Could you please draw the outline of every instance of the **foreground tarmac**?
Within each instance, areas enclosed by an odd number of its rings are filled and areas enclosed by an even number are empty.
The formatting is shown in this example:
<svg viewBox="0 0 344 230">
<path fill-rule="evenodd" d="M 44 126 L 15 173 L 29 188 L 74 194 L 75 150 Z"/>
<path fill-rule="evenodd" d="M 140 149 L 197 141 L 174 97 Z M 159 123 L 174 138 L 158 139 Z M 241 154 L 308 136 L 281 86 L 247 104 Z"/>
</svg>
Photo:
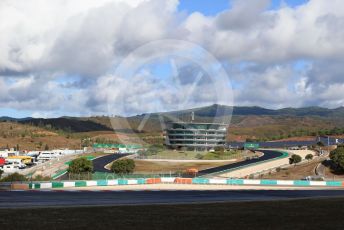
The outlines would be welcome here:
<svg viewBox="0 0 344 230">
<path fill-rule="evenodd" d="M 58 192 L 58 190 L 46 191 L 4 191 L 0 192 L 0 208 L 18 208 L 41 207 L 59 206 L 63 207 L 84 206 L 128 205 L 161 204 L 207 203 L 214 202 L 237 201 L 257 201 L 280 200 L 307 198 L 334 197 L 344 197 L 344 190 L 202 190 L 156 190 L 144 191 L 108 190 L 103 191 L 99 190 L 91 191 L 74 190 Z"/>
</svg>

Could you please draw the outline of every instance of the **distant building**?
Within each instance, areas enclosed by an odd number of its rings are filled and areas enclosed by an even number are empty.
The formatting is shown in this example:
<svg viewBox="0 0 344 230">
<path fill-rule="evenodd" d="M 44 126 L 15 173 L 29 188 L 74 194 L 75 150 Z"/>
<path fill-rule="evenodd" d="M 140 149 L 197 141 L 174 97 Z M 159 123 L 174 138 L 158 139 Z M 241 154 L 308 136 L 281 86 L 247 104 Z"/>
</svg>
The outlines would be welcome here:
<svg viewBox="0 0 344 230">
<path fill-rule="evenodd" d="M 141 148 L 142 150 L 142 146 L 134 144 L 127 145 L 121 144 L 111 144 L 95 143 L 97 144 L 93 144 L 93 148 L 97 151 L 102 151 L 105 153 L 137 153 Z"/>
<path fill-rule="evenodd" d="M 200 151 L 209 150 L 219 146 L 224 146 L 226 140 L 227 130 L 227 125 L 219 123 L 205 123 L 183 122 L 174 122 L 166 124 L 166 131 L 165 144 L 170 147 L 176 149 L 185 147 L 189 150 L 198 150 Z"/>
</svg>

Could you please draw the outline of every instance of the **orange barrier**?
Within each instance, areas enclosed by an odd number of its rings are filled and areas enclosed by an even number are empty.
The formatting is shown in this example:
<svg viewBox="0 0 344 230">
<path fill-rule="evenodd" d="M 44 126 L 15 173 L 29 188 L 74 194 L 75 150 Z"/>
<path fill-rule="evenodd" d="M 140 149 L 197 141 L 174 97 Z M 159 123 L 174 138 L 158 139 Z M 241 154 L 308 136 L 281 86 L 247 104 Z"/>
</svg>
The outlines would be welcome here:
<svg viewBox="0 0 344 230">
<path fill-rule="evenodd" d="M 192 178 L 176 178 L 174 182 L 174 183 L 181 184 L 192 184 Z"/>
<path fill-rule="evenodd" d="M 161 183 L 161 178 L 147 178 L 146 180 L 146 184 L 156 184 Z"/>
<path fill-rule="evenodd" d="M 29 184 L 11 184 L 11 190 L 28 190 L 29 188 Z"/>
</svg>

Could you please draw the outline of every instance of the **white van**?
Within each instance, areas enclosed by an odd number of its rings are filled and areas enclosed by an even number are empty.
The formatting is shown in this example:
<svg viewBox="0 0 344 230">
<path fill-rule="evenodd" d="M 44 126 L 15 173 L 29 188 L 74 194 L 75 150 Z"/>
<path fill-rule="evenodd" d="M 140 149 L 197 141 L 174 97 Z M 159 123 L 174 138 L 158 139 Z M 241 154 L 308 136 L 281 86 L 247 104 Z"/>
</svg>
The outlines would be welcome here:
<svg viewBox="0 0 344 230">
<path fill-rule="evenodd" d="M 12 173 L 20 171 L 19 166 L 18 164 L 6 164 L 8 165 L 4 165 L 2 168 L 3 172 L 6 173 Z"/>
<path fill-rule="evenodd" d="M 20 168 L 18 169 L 23 169 L 27 167 L 27 165 L 21 162 L 13 161 L 15 162 L 5 162 L 7 163 L 3 166 L 14 166 Z"/>
<path fill-rule="evenodd" d="M 57 158 L 58 154 L 57 154 L 53 152 L 41 152 L 39 156 L 37 157 L 37 161 L 47 161 L 52 159 Z"/>
</svg>

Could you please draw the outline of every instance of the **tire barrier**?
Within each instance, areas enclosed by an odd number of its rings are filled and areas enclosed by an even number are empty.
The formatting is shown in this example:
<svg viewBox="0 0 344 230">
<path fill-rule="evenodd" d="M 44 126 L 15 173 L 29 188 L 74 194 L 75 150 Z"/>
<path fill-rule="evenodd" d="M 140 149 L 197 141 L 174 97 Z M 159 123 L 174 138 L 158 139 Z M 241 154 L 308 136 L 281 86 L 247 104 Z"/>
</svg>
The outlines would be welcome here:
<svg viewBox="0 0 344 230">
<path fill-rule="evenodd" d="M 69 181 L 38 182 L 12 184 L 12 188 L 23 189 L 49 189 L 62 188 L 81 187 L 104 186 L 127 185 L 154 184 L 181 184 L 214 185 L 241 185 L 264 186 L 279 186 L 302 187 L 344 187 L 344 181 L 317 181 L 295 180 L 265 180 L 243 179 L 236 179 L 202 178 L 184 178 L 165 177 L 161 178 L 153 178 L 131 179 L 98 180 Z"/>
<path fill-rule="evenodd" d="M 146 180 L 146 184 L 156 184 L 161 183 L 161 178 L 147 178 Z"/>
<path fill-rule="evenodd" d="M 175 178 L 174 183 L 179 184 L 192 184 L 192 178 Z"/>
</svg>

